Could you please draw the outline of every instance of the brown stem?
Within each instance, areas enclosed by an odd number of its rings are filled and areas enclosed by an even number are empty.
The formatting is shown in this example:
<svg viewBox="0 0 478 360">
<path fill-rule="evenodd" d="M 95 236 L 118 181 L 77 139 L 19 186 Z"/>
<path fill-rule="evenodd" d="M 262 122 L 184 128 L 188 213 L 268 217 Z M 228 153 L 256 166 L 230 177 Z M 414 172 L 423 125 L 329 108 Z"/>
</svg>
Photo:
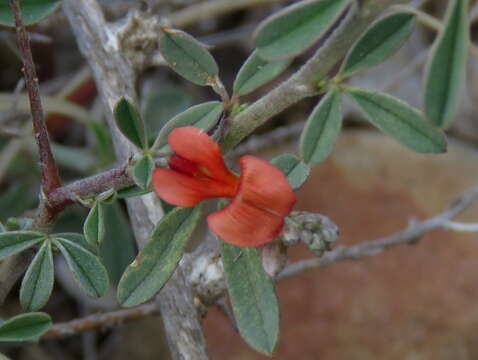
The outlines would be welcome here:
<svg viewBox="0 0 478 360">
<path fill-rule="evenodd" d="M 47 196 L 56 188 L 61 184 L 57 165 L 52 154 L 44 117 L 39 91 L 38 79 L 36 73 L 30 46 L 29 37 L 25 29 L 22 19 L 21 10 L 19 4 L 19 0 L 10 0 L 10 4 L 15 18 L 16 28 L 19 47 L 23 58 L 23 71 L 30 102 L 30 106 L 36 142 L 38 146 L 42 176 L 42 187 L 43 193 Z"/>
<path fill-rule="evenodd" d="M 158 305 L 152 302 L 153 303 L 146 303 L 133 308 L 114 311 L 106 313 L 93 314 L 85 317 L 62 323 L 54 324 L 42 338 L 59 338 L 74 335 L 89 330 L 101 328 L 110 327 L 126 321 L 136 320 L 158 313 Z"/>
</svg>

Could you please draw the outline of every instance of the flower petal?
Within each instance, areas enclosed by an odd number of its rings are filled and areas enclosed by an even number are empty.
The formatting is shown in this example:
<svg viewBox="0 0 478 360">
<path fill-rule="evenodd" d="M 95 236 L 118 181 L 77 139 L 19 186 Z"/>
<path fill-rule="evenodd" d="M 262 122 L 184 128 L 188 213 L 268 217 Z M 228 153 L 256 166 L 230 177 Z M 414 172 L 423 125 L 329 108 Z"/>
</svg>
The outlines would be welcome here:
<svg viewBox="0 0 478 360">
<path fill-rule="evenodd" d="M 240 197 L 244 201 L 258 208 L 276 215 L 280 217 L 283 217 L 289 214 L 296 200 L 295 195 L 286 177 L 282 171 L 268 162 L 253 156 L 242 156 L 239 160 L 241 169 L 239 190 L 236 197 Z"/>
<path fill-rule="evenodd" d="M 237 182 L 237 178 L 226 166 L 223 159 L 219 145 L 215 142 L 203 130 L 190 126 L 177 128 L 168 135 L 168 142 L 175 153 L 186 159 L 194 162 L 206 168 L 209 173 L 207 175 L 222 182 Z"/>
<path fill-rule="evenodd" d="M 153 171 L 152 178 L 152 186 L 158 196 L 169 203 L 178 206 L 189 207 L 209 198 L 230 196 L 230 188 L 224 184 L 210 179 L 201 179 L 180 173 L 174 170 L 157 168 Z"/>
<path fill-rule="evenodd" d="M 207 218 L 208 225 L 213 232 L 223 240 L 234 245 L 244 247 L 256 247 L 273 240 L 279 235 L 283 227 L 284 222 L 283 218 L 269 213 L 240 200 L 235 198 L 231 203 L 222 209 L 209 215 Z"/>
</svg>

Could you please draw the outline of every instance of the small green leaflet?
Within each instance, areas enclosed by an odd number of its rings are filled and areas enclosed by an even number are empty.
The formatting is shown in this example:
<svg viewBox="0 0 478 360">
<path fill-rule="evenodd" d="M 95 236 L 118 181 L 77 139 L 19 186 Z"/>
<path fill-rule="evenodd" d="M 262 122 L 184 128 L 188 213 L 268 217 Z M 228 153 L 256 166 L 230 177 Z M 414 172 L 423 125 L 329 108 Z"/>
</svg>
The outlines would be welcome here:
<svg viewBox="0 0 478 360">
<path fill-rule="evenodd" d="M 143 189 L 135 185 L 131 185 L 131 186 L 123 188 L 117 191 L 116 198 L 119 199 L 123 199 L 138 196 L 144 195 L 149 193 L 152 191 L 149 189 Z"/>
<path fill-rule="evenodd" d="M 147 189 L 150 187 L 152 172 L 154 170 L 155 164 L 153 159 L 151 155 L 142 155 L 136 162 L 133 167 L 132 172 L 133 178 L 136 184 L 143 189 Z"/>
<path fill-rule="evenodd" d="M 442 153 L 446 151 L 446 139 L 442 131 L 426 120 L 424 118 L 421 113 L 404 102 L 387 94 L 356 88 L 348 88 L 347 92 L 357 103 L 366 114 L 369 121 L 375 126 L 387 134 L 393 137 L 403 145 L 419 153 Z"/>
<path fill-rule="evenodd" d="M 86 294 L 92 297 L 100 297 L 104 295 L 108 289 L 109 283 L 107 271 L 96 255 L 80 245 L 72 241 L 65 238 L 56 237 L 53 240 L 54 245 L 59 249 L 66 261 L 69 268 L 80 286 Z"/>
<path fill-rule="evenodd" d="M 147 149 L 148 145 L 145 130 L 145 126 L 138 111 L 131 101 L 123 97 L 116 105 L 114 109 L 114 114 L 117 125 L 122 134 L 140 149 Z"/>
<path fill-rule="evenodd" d="M 294 190 L 299 188 L 307 179 L 310 173 L 310 168 L 302 161 L 295 156 L 291 154 L 283 154 L 277 157 L 276 157 L 270 161 L 273 165 L 277 167 L 286 175 L 289 182 L 291 186 Z"/>
<path fill-rule="evenodd" d="M 121 279 L 118 286 L 118 300 L 121 305 L 129 307 L 139 304 L 147 300 L 156 294 L 166 283 L 174 271 L 182 256 L 187 243 L 201 216 L 201 206 L 186 208 L 176 208 L 164 216 L 153 231 L 148 242 L 138 255 L 133 263 L 128 266 Z"/>
<path fill-rule="evenodd" d="M 301 156 L 308 165 L 313 166 L 323 161 L 328 157 L 339 137 L 342 126 L 342 115 L 341 94 L 338 88 L 330 91 L 325 95 L 314 109 L 307 121 L 301 136 L 300 145 Z"/>
<path fill-rule="evenodd" d="M 94 245 L 98 245 L 103 241 L 105 233 L 105 227 L 103 213 L 103 204 L 99 201 L 95 201 L 85 221 L 83 226 L 83 230 L 85 238 L 90 244 Z"/>
<path fill-rule="evenodd" d="M 30 311 L 38 310 L 46 304 L 52 292 L 54 281 L 54 267 L 52 249 L 50 240 L 46 240 L 41 247 L 30 264 L 23 279 L 20 291 L 20 301 L 23 308 Z"/>
<path fill-rule="evenodd" d="M 285 8 L 262 23 L 256 33 L 256 46 L 260 57 L 270 60 L 277 60 L 293 57 L 305 51 L 317 41 L 335 22 L 346 9 L 351 0 L 306 0 Z"/>
<path fill-rule="evenodd" d="M 27 231 L 13 231 L 11 232 L 4 232 L 0 233 L 0 260 L 20 252 L 44 240 L 46 235 L 37 232 Z"/>
<path fill-rule="evenodd" d="M 446 128 L 451 125 L 459 105 L 461 93 L 465 78 L 469 39 L 468 0 L 450 0 L 444 27 L 435 41 L 433 49 L 430 54 L 426 68 L 424 91 L 425 114 L 433 123 L 442 128 Z"/>
<path fill-rule="evenodd" d="M 190 35 L 182 31 L 163 27 L 163 33 L 160 38 L 159 45 L 161 53 L 166 61 L 173 70 L 188 80 L 198 85 L 204 86 L 213 84 L 218 74 L 218 67 L 214 59 L 204 46 L 196 40 Z"/>
<path fill-rule="evenodd" d="M 268 61 L 261 58 L 258 54 L 257 50 L 255 50 L 246 61 L 241 68 L 235 80 L 233 88 L 235 94 L 242 96 L 247 95 L 276 77 L 282 73 L 289 65 L 291 61 L 290 60 Z"/>
<path fill-rule="evenodd" d="M 415 23 L 415 15 L 408 13 L 393 13 L 375 22 L 358 40 L 349 51 L 339 71 L 339 76 L 345 78 L 379 64 L 392 55 L 402 46 L 412 31 Z"/>
<path fill-rule="evenodd" d="M 20 2 L 23 25 L 31 25 L 40 21 L 52 13 L 61 5 L 61 1 L 57 0 L 21 0 Z M 15 27 L 15 21 L 13 13 L 11 9 L 9 0 L 3 0 L 0 4 L 0 25 Z"/>
<path fill-rule="evenodd" d="M 0 324 L 0 341 L 2 342 L 23 341 L 37 338 L 45 333 L 50 328 L 52 324 L 50 316 L 44 313 L 27 313 L 18 315 Z"/>
<path fill-rule="evenodd" d="M 269 355 L 273 352 L 278 340 L 279 332 L 279 306 L 273 283 L 269 276 L 264 271 L 261 258 L 255 248 L 241 248 L 222 242 L 221 253 L 225 271 L 228 290 L 230 297 L 235 318 L 241 335 L 249 345 L 258 351 Z"/>
<path fill-rule="evenodd" d="M 215 126 L 223 113 L 224 107 L 222 103 L 218 101 L 211 101 L 193 106 L 181 113 L 177 115 L 166 124 L 160 132 L 152 148 L 151 149 L 165 151 L 167 150 L 166 146 L 168 141 L 168 136 L 175 128 L 187 126 L 193 126 L 209 131 Z"/>
</svg>

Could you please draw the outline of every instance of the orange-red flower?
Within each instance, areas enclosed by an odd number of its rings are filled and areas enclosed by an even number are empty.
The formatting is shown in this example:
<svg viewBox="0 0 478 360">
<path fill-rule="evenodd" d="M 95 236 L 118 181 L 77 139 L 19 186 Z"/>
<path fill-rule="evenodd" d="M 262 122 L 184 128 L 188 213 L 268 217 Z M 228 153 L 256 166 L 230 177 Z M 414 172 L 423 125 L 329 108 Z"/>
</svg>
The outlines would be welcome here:
<svg viewBox="0 0 478 360">
<path fill-rule="evenodd" d="M 194 127 L 184 127 L 173 130 L 168 137 L 168 142 L 174 153 L 169 162 L 170 169 L 154 169 L 152 183 L 155 191 L 162 199 L 174 205 L 186 207 L 194 205 L 206 199 L 222 197 L 232 198 L 231 202 L 222 209 L 211 214 L 207 218 L 208 224 L 212 231 L 226 242 L 239 246 L 258 246 L 271 241 L 279 235 L 284 225 L 284 217 L 289 214 L 295 202 L 295 196 L 284 174 L 277 168 L 266 161 L 252 156 L 244 156 L 239 159 L 241 172 L 239 176 L 231 172 L 225 165 L 219 146 L 203 131 Z"/>
</svg>

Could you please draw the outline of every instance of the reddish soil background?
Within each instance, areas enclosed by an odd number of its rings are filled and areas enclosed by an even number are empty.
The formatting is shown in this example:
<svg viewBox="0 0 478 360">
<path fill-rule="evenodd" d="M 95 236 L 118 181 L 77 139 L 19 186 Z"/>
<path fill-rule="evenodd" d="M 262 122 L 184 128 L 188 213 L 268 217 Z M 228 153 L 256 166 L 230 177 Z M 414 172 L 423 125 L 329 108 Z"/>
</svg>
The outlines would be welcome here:
<svg viewBox="0 0 478 360">
<path fill-rule="evenodd" d="M 460 234 L 448 231 L 437 231 L 427 235 L 418 244 L 399 246 L 372 258 L 338 263 L 319 269 L 311 270 L 297 277 L 281 281 L 278 285 L 282 316 L 280 343 L 273 359 L 360 359 L 435 359 L 478 359 L 478 234 Z M 315 168 L 307 183 L 298 193 L 297 209 L 323 213 L 339 224 L 341 235 L 337 243 L 348 245 L 390 234 L 404 228 L 411 217 L 423 219 L 441 212 L 453 198 L 464 190 L 478 184 L 478 153 L 463 145 L 451 142 L 447 155 L 421 155 L 410 152 L 386 137 L 370 132 L 352 132 L 343 136 L 331 157 L 326 163 Z M 252 351 L 232 329 L 225 317 L 215 309 L 211 309 L 204 322 L 209 351 L 213 360 L 248 360 L 269 358 Z M 291 261 L 313 256 L 304 248 L 296 248 L 291 253 Z M 478 206 L 466 212 L 459 220 L 478 221 Z M 295 147 L 290 146 L 275 150 L 293 152 Z"/>
</svg>

